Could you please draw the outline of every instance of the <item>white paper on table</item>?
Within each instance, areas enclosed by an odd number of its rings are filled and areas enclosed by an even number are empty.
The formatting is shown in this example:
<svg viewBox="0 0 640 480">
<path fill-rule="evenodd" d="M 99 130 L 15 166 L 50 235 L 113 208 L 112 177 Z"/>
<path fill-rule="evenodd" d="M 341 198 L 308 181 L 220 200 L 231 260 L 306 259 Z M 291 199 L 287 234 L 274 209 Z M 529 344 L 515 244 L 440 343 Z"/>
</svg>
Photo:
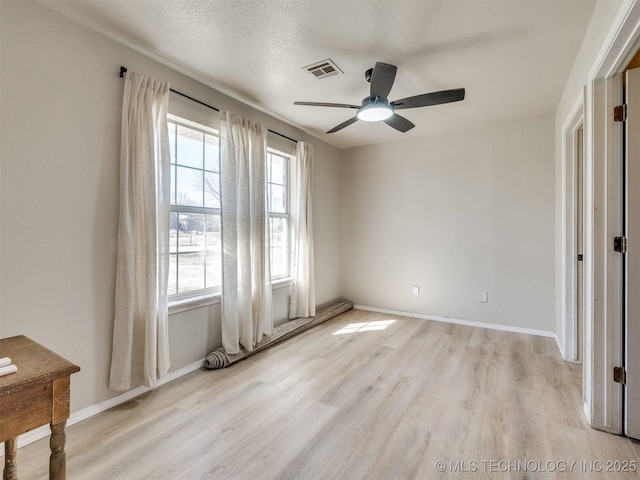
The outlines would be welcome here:
<svg viewBox="0 0 640 480">
<path fill-rule="evenodd" d="M 17 371 L 17 366 L 13 364 L 11 364 L 6 366 L 0 367 L 0 376 L 8 375 L 9 374 L 16 373 Z"/>
</svg>

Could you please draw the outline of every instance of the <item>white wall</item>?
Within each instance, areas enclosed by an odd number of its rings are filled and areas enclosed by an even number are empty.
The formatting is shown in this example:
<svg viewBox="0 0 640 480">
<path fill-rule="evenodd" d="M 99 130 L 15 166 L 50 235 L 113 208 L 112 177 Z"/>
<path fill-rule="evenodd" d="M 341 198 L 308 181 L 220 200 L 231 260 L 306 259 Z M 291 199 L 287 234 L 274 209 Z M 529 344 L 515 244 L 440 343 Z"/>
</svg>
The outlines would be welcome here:
<svg viewBox="0 0 640 480">
<path fill-rule="evenodd" d="M 201 100 L 264 123 L 269 128 L 294 138 L 310 141 L 315 146 L 314 197 L 317 303 L 325 304 L 340 298 L 339 255 L 339 151 L 291 126 L 259 112 L 33 2 L 0 2 L 0 40 L 1 44 L 0 107 L 0 337 L 25 334 L 78 364 L 83 370 L 72 377 L 72 412 L 95 405 L 116 394 L 108 390 L 108 375 L 110 363 L 119 199 L 119 135 L 123 82 L 118 76 L 120 64 L 170 82 L 173 87 Z M 202 359 L 212 349 L 220 345 L 219 304 L 170 316 L 171 365 L 173 371 Z M 216 113 L 171 96 L 170 110 L 216 126 Z M 277 319 L 284 318 L 286 310 L 286 289 L 276 292 Z"/>
<path fill-rule="evenodd" d="M 554 330 L 554 214 L 553 116 L 549 116 L 418 139 L 346 150 L 343 156 L 342 195 L 343 288 L 345 296 L 357 304 L 458 319 L 549 331 Z M 488 303 L 479 303 L 480 291 L 488 292 Z M 421 286 L 420 296 L 412 296 L 412 285 Z"/>
</svg>

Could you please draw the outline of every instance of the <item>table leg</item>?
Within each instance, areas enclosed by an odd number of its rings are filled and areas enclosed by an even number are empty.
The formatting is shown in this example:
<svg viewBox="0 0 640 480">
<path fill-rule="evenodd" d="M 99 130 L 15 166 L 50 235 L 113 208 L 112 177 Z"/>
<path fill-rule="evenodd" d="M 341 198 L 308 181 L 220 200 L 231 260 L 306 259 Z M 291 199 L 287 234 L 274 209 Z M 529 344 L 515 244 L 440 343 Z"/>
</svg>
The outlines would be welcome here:
<svg viewBox="0 0 640 480">
<path fill-rule="evenodd" d="M 17 451 L 17 437 L 14 437 L 5 441 L 4 445 L 5 453 L 5 462 L 3 474 L 3 480 L 17 480 L 17 465 L 16 461 Z"/>
<path fill-rule="evenodd" d="M 65 432 L 66 420 L 59 423 L 50 425 L 51 431 L 50 445 L 51 453 L 50 459 L 49 478 L 51 480 L 66 480 L 66 454 L 65 450 L 66 436 Z"/>
</svg>

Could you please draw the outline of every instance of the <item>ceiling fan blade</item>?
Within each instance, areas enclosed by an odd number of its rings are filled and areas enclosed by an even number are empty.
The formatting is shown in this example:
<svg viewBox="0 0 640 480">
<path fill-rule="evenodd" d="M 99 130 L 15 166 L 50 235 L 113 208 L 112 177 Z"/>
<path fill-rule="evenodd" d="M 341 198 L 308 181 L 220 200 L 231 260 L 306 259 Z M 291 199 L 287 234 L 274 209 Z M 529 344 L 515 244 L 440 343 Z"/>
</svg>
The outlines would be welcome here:
<svg viewBox="0 0 640 480">
<path fill-rule="evenodd" d="M 384 120 L 384 122 L 399 131 L 404 133 L 416 126 L 413 123 L 404 117 L 394 113 L 392 116 Z"/>
<path fill-rule="evenodd" d="M 394 109 L 401 109 L 422 107 L 460 101 L 465 98 L 465 88 L 460 88 L 458 89 L 454 89 L 435 92 L 409 97 L 391 102 L 390 105 L 394 107 Z"/>
<path fill-rule="evenodd" d="M 352 118 L 338 125 L 330 130 L 326 132 L 327 134 L 336 132 L 356 122 L 358 120 L 357 116 Z"/>
<path fill-rule="evenodd" d="M 396 75 L 397 67 L 393 65 L 377 62 L 374 67 L 371 75 L 370 84 L 370 95 L 372 98 L 379 97 L 387 99 L 394 82 Z"/>
<path fill-rule="evenodd" d="M 313 106 L 329 107 L 348 108 L 358 109 L 360 106 L 348 104 L 335 103 L 315 102 L 294 102 L 294 105 Z"/>
</svg>

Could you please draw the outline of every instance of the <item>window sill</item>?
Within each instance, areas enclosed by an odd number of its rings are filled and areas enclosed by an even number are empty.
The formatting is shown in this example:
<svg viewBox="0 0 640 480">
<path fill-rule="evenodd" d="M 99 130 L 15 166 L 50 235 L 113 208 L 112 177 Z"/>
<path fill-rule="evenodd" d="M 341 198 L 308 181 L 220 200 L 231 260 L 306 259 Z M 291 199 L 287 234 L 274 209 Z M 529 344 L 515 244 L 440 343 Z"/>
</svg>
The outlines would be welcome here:
<svg viewBox="0 0 640 480">
<path fill-rule="evenodd" d="M 294 283 L 291 277 L 285 277 L 287 278 L 283 278 L 273 281 L 272 282 L 272 290 L 277 289 L 285 288 L 290 286 Z"/>
<path fill-rule="evenodd" d="M 173 301 L 170 301 L 168 307 L 169 315 L 177 314 L 183 312 L 208 306 L 220 303 L 221 301 L 221 293 L 213 293 L 204 295 L 191 297 Z"/>
<path fill-rule="evenodd" d="M 168 312 L 170 316 L 176 314 L 191 310 L 221 303 L 221 293 L 211 293 L 209 294 L 191 297 L 178 300 L 170 301 L 168 307 Z M 290 287 L 293 282 L 289 276 L 288 278 L 279 279 L 272 282 L 272 290 L 276 290 Z"/>
</svg>

